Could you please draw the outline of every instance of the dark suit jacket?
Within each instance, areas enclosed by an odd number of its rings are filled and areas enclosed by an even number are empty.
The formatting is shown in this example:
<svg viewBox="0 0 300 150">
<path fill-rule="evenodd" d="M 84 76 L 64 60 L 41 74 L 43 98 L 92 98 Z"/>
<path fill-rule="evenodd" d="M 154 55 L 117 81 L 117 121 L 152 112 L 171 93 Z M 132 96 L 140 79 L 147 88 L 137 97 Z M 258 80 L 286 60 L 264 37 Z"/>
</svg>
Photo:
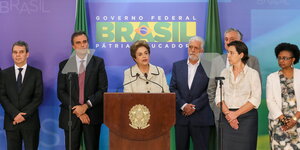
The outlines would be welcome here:
<svg viewBox="0 0 300 150">
<path fill-rule="evenodd" d="M 187 60 L 183 60 L 175 63 L 173 65 L 171 82 L 170 83 L 170 91 L 176 93 L 176 124 L 181 125 L 189 125 L 187 124 L 202 126 L 208 126 L 214 124 L 213 113 L 210 107 L 207 92 L 207 88 L 209 79 L 208 78 L 201 63 L 199 65 L 195 74 L 193 82 L 190 90 L 188 87 L 188 69 Z M 181 107 L 186 103 L 188 103 L 196 105 L 196 110 L 191 116 L 185 117 L 182 113 Z"/>
<path fill-rule="evenodd" d="M 108 84 L 104 61 L 103 59 L 95 56 L 92 56 L 86 68 L 85 83 L 84 98 L 85 102 L 89 99 L 94 107 L 89 108 L 86 112 L 90 119 L 90 124 L 101 124 L 103 121 L 103 93 L 107 91 Z M 59 64 L 58 83 L 57 91 L 59 100 L 60 100 L 61 104 L 60 106 L 61 108 L 59 119 L 59 126 L 63 129 L 68 130 L 68 111 L 69 101 L 70 83 L 67 75 L 62 73 L 62 71 L 68 61 L 69 60 L 64 60 Z M 72 101 L 71 106 L 79 105 L 79 92 L 78 75 L 76 74 L 71 79 L 72 83 L 71 89 L 72 95 L 71 97 Z M 72 129 L 77 126 L 81 125 L 81 121 L 76 115 L 72 114 Z M 70 63 L 73 64 L 72 66 L 76 67 L 76 61 L 75 57 L 70 57 Z"/>
<path fill-rule="evenodd" d="M 20 92 L 18 94 L 14 66 L 1 71 L 1 77 L 0 90 L 1 95 L 0 100 L 5 112 L 4 121 L 4 129 L 8 130 L 12 130 L 16 129 L 20 127 L 24 129 L 31 129 L 40 128 L 40 123 L 39 119 L 38 106 L 41 104 L 43 96 L 43 89 L 42 72 L 38 69 L 32 67 L 28 65 L 25 74 L 23 81 L 22 87 Z M 24 117 L 25 121 L 17 125 L 13 125 L 14 117 L 21 112 L 28 113 Z"/>
</svg>

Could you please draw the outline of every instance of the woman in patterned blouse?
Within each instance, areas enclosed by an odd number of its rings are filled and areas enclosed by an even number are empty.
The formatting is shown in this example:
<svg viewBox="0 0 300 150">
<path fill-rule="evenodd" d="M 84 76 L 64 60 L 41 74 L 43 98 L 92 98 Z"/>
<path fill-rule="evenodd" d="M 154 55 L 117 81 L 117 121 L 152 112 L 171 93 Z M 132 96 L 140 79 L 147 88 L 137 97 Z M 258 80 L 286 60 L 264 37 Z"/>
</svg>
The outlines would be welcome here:
<svg viewBox="0 0 300 150">
<path fill-rule="evenodd" d="M 275 52 L 278 62 L 278 64 L 281 69 L 278 71 L 270 74 L 267 79 L 267 92 L 266 99 L 269 112 L 268 119 L 269 117 L 269 127 L 271 150 L 300 150 L 300 120 L 299 122 L 300 114 L 300 70 L 293 67 L 299 60 L 299 49 L 296 45 L 287 43 L 281 43 L 275 48 Z"/>
</svg>

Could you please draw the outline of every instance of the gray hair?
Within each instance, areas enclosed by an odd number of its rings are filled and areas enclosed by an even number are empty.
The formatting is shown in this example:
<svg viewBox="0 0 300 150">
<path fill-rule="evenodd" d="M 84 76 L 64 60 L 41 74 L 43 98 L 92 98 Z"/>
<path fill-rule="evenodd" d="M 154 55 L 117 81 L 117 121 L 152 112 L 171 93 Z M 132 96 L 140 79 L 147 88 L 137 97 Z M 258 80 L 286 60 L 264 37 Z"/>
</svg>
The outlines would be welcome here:
<svg viewBox="0 0 300 150">
<path fill-rule="evenodd" d="M 241 41 L 242 39 L 243 41 L 243 35 L 238 29 L 232 28 L 230 28 L 226 30 L 224 34 L 224 38 L 226 34 L 230 32 L 236 32 L 239 36 Z"/>
<path fill-rule="evenodd" d="M 191 43 L 191 41 L 199 41 L 201 44 L 201 48 L 205 48 L 204 47 L 205 42 L 204 39 L 198 36 L 192 36 L 194 37 L 190 38 L 189 43 Z"/>
</svg>

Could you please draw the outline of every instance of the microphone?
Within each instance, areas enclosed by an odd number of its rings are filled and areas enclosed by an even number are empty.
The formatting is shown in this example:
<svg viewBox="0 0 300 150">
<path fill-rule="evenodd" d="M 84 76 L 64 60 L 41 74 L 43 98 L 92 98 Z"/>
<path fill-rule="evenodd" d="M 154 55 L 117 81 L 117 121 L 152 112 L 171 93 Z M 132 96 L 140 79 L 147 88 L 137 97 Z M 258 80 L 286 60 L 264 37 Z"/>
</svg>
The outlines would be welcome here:
<svg viewBox="0 0 300 150">
<path fill-rule="evenodd" d="M 223 85 L 223 81 L 221 80 L 225 80 L 225 77 L 220 77 L 222 76 L 218 77 L 215 77 L 216 83 L 217 85 L 218 80 L 221 87 Z"/>
<path fill-rule="evenodd" d="M 225 78 L 220 76 L 221 77 L 215 77 L 215 80 L 225 80 Z"/>
<path fill-rule="evenodd" d="M 118 92 L 120 88 L 125 86 L 133 82 L 134 82 L 139 78 L 140 74 L 138 73 L 137 72 L 135 76 L 136 78 L 135 79 L 126 83 L 121 86 L 122 87 L 117 88 L 116 92 Z"/>
<path fill-rule="evenodd" d="M 146 81 L 153 83 L 157 85 L 162 89 L 162 93 L 164 93 L 164 88 L 159 84 L 153 81 L 147 79 L 148 75 L 147 73 L 144 73 L 144 75 L 146 79 Z"/>
</svg>

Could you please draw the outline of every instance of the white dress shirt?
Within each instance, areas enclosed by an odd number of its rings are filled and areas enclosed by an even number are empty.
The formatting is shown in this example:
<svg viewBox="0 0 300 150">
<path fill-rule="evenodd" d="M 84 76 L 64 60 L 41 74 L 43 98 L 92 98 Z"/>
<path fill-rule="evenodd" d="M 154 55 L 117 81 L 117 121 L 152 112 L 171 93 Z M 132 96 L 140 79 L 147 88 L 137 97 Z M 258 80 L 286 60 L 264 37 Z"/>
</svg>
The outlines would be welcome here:
<svg viewBox="0 0 300 150">
<path fill-rule="evenodd" d="M 27 68 L 27 64 L 23 65 L 25 66 L 19 67 L 16 65 L 14 66 L 15 70 L 16 82 L 18 77 L 19 71 L 18 69 L 21 68 L 23 68 L 22 72 L 21 70 L 22 78 L 22 82 L 23 84 L 25 73 Z"/>
<path fill-rule="evenodd" d="M 77 73 L 79 73 L 81 61 L 84 60 L 83 64 L 85 69 L 87 65 L 87 54 L 83 59 L 79 58 L 76 54 L 76 59 L 77 69 Z"/>
<path fill-rule="evenodd" d="M 188 85 L 189 89 L 191 89 L 191 85 L 192 85 L 195 74 L 200 63 L 200 59 L 198 60 L 196 64 L 191 64 L 189 60 L 190 59 L 187 59 L 188 71 Z M 186 102 L 183 106 L 182 104 L 181 110 L 183 110 L 183 109 L 187 104 Z"/>
<path fill-rule="evenodd" d="M 234 77 L 233 70 L 233 66 L 226 68 L 222 71 L 221 76 L 225 77 L 223 88 L 223 97 L 222 97 L 229 109 L 238 109 L 242 106 L 248 102 L 249 102 L 254 105 L 254 106 L 256 110 L 259 106 L 261 101 L 261 83 L 259 75 L 257 71 L 245 65 L 243 71 L 238 74 L 238 75 L 235 80 Z M 220 91 L 219 84 L 216 92 L 216 96 L 215 101 L 217 105 L 220 101 Z"/>
<path fill-rule="evenodd" d="M 198 60 L 196 64 L 191 64 L 188 58 L 187 62 L 188 68 L 188 85 L 189 89 L 190 89 L 193 82 L 194 77 L 200 62 L 200 59 Z"/>
</svg>

